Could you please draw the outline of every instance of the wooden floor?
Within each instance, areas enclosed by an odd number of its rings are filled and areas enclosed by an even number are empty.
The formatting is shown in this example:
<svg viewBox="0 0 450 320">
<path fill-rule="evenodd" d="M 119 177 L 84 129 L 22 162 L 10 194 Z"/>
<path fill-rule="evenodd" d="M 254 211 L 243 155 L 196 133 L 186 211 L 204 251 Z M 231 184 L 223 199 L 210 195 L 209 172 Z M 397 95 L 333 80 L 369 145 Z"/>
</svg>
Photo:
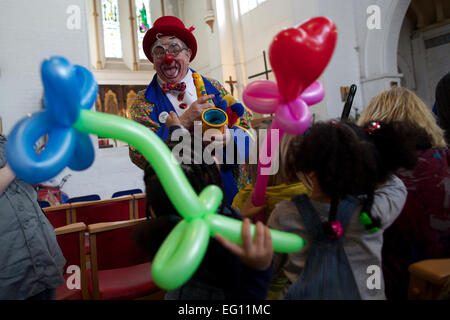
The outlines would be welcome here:
<svg viewBox="0 0 450 320">
<path fill-rule="evenodd" d="M 134 300 L 164 300 L 164 297 L 166 293 L 165 289 L 147 296 L 136 299 Z"/>
</svg>

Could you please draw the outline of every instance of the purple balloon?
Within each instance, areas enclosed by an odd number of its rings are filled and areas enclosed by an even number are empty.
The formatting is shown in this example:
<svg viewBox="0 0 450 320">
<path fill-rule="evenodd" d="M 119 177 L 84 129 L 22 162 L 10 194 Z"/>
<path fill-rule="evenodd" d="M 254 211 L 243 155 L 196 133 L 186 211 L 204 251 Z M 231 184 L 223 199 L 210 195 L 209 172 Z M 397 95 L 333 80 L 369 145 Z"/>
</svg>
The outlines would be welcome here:
<svg viewBox="0 0 450 320">
<path fill-rule="evenodd" d="M 260 113 L 267 114 L 275 113 L 276 110 L 282 102 L 283 100 L 278 90 L 277 84 L 275 82 L 267 80 L 257 80 L 247 85 L 244 90 L 243 95 L 243 101 L 246 106 L 253 111 Z"/>
<path fill-rule="evenodd" d="M 275 113 L 275 117 L 281 129 L 283 129 L 286 133 L 294 135 L 302 134 L 305 130 L 309 127 L 311 118 L 311 113 L 308 106 L 301 98 L 297 98 L 296 100 L 290 101 L 279 107 Z"/>
<path fill-rule="evenodd" d="M 253 111 L 264 114 L 276 114 L 267 137 L 263 144 L 263 150 L 260 151 L 260 157 L 258 161 L 258 172 L 252 201 L 255 206 L 259 206 L 264 204 L 266 187 L 268 180 L 268 176 L 261 173 L 262 166 L 261 159 L 261 155 L 267 154 L 266 152 L 271 146 L 270 132 L 276 129 L 280 130 L 279 140 L 275 142 L 275 150 L 277 147 L 285 132 L 294 135 L 302 134 L 309 127 L 311 119 L 311 113 L 308 107 L 319 102 L 324 98 L 324 90 L 323 85 L 316 81 L 306 88 L 302 94 L 294 100 L 288 101 L 280 94 L 277 84 L 275 82 L 267 80 L 257 80 L 247 85 L 244 90 L 243 95 L 243 101 L 246 106 Z M 255 219 L 262 220 L 263 215 L 259 214 Z"/>
<path fill-rule="evenodd" d="M 310 85 L 301 95 L 300 97 L 306 102 L 306 104 L 310 106 L 318 103 L 323 100 L 325 93 L 323 85 L 320 82 L 316 81 Z"/>
</svg>

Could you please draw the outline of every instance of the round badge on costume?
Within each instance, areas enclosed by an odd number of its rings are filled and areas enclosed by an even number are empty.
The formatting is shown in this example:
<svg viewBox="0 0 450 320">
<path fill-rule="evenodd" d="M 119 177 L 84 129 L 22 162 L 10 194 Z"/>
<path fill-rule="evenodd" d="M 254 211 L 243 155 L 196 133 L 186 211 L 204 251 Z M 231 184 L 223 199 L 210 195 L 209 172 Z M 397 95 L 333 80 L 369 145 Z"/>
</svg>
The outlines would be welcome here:
<svg viewBox="0 0 450 320">
<path fill-rule="evenodd" d="M 163 124 L 166 123 L 166 120 L 169 114 L 167 113 L 169 112 L 164 111 L 160 113 L 158 118 L 159 122 Z"/>
</svg>

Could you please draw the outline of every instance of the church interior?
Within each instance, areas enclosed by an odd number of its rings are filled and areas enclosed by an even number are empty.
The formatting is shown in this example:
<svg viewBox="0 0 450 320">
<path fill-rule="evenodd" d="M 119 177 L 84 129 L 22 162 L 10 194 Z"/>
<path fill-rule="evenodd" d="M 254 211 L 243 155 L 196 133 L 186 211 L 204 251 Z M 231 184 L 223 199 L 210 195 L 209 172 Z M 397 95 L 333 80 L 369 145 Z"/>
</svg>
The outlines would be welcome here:
<svg viewBox="0 0 450 320">
<path fill-rule="evenodd" d="M 405 88 L 419 98 L 436 119 L 437 87 L 450 71 L 450 1 L 446 0 L 66 0 L 50 1 L 0 0 L 0 134 L 9 140 L 17 139 L 19 124 L 48 109 L 48 105 L 65 95 L 63 88 L 75 98 L 78 89 L 61 82 L 48 80 L 44 72 L 44 61 L 61 56 L 72 65 L 81 66 L 83 75 L 96 84 L 96 94 L 83 111 L 108 114 L 137 121 L 143 117 L 142 101 L 149 100 L 152 79 L 161 79 L 156 63 L 150 60 L 144 39 L 163 17 L 175 17 L 196 40 L 195 48 L 182 47 L 171 60 L 188 53 L 195 58 L 188 62 L 190 70 L 205 77 L 205 86 L 211 85 L 221 93 L 226 90 L 243 109 L 239 113 L 241 129 L 245 132 L 272 123 L 280 116 L 275 111 L 259 112 L 252 110 L 247 97 L 252 83 L 280 83 L 276 68 L 283 64 L 286 75 L 290 65 L 308 67 L 307 58 L 311 59 L 312 70 L 321 58 L 319 50 L 308 57 L 294 54 L 295 47 L 284 48 L 285 59 L 274 64 L 274 44 L 288 28 L 300 29 L 302 24 L 316 17 L 325 17 L 333 23 L 337 37 L 329 60 L 313 80 L 321 86 L 323 95 L 318 101 L 308 105 L 309 125 L 341 119 L 344 115 L 355 124 L 378 94 L 397 88 Z M 50 158 L 41 163 L 53 168 L 54 175 L 38 182 L 39 166 L 29 172 L 40 208 L 50 223 L 65 259 L 63 274 L 64 282 L 56 288 L 56 300 L 95 300 L 136 299 L 163 300 L 167 291 L 149 277 L 153 262 L 142 256 L 132 241 L 135 228 L 148 218 L 147 173 L 131 157 L 131 143 L 106 135 L 100 133 L 79 134 L 93 146 L 86 153 L 93 154 L 91 164 L 69 162 L 58 170 Z M 424 219 L 440 236 L 440 249 L 409 262 L 409 270 L 402 275 L 409 280 L 403 298 L 410 300 L 427 300 L 450 299 L 450 170 L 447 163 L 440 175 L 448 177 L 440 181 L 445 198 L 439 212 L 427 211 L 430 216 Z M 19 204 L 1 187 L 0 218 L 6 229 L 12 222 L 5 221 Z M 7 279 L 21 264 L 12 260 L 12 249 L 8 249 L 0 258 L 0 279 Z M 25 299 L 22 285 L 5 280 L 5 287 L 0 283 L 0 299 Z M 39 126 L 40 139 L 34 143 L 34 150 L 45 150 L 55 140 Z M 372 294 L 379 286 L 379 281 L 371 288 L 367 279 L 368 293 L 363 299 L 392 299 L 386 294 Z M 168 111 L 146 121 L 157 123 L 157 130 L 173 115 Z M 5 230 L 1 228 L 1 246 L 15 248 Z M 73 157 L 82 158 L 85 149 L 74 146 Z M 0 167 L 6 166 L 8 152 L 0 157 Z M 154 41 L 158 42 L 166 36 L 159 33 Z M 167 56 L 172 50 L 161 45 Z M 35 153 L 29 161 L 40 161 Z M 407 201 L 416 194 L 408 191 Z M 32 246 L 25 237 L 23 246 Z M 59 154 L 55 148 L 48 157 Z M 305 28 L 302 34 L 315 32 Z M 450 98 L 446 106 L 450 115 Z M 53 95 L 45 95 L 50 87 Z M 180 186 L 177 195 L 184 194 Z M 323 41 L 320 35 L 314 41 Z"/>
</svg>

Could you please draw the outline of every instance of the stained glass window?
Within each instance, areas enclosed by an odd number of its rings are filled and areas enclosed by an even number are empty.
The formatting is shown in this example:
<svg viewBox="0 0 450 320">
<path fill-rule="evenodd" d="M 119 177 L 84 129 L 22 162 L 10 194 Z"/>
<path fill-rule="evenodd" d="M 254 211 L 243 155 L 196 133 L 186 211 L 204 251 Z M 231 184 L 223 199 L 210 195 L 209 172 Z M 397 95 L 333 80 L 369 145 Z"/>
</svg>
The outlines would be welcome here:
<svg viewBox="0 0 450 320">
<path fill-rule="evenodd" d="M 137 29 L 137 33 L 139 53 L 139 59 L 147 59 L 144 53 L 142 45 L 143 39 L 146 32 L 151 26 L 150 0 L 135 0 L 136 14 Z"/>
<path fill-rule="evenodd" d="M 105 58 L 122 58 L 122 47 L 120 31 L 119 15 L 118 0 L 102 0 L 101 4 L 102 6 L 103 32 L 104 36 Z"/>
</svg>

